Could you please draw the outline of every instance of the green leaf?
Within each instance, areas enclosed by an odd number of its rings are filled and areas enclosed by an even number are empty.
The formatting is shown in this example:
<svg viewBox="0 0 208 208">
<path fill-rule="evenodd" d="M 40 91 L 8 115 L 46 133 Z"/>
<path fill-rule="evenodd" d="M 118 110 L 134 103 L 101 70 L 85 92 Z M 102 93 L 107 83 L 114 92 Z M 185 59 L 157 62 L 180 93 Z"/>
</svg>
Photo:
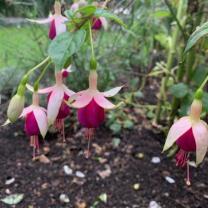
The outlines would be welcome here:
<svg viewBox="0 0 208 208">
<path fill-rule="evenodd" d="M 75 12 L 76 14 L 79 13 L 85 16 L 90 16 L 94 14 L 96 10 L 96 7 L 92 5 L 90 5 L 82 7 Z"/>
<path fill-rule="evenodd" d="M 23 200 L 24 196 L 24 194 L 14 194 L 10 195 L 0 200 L 4 203 L 10 205 L 15 205 L 19 203 Z"/>
<path fill-rule="evenodd" d="M 177 98 L 182 98 L 187 95 L 188 91 L 188 86 L 183 83 L 180 83 L 176 84 L 170 87 L 170 91 L 172 95 L 173 95 Z"/>
<path fill-rule="evenodd" d="M 197 29 L 192 34 L 188 40 L 184 53 L 186 53 L 196 44 L 198 40 L 208 34 L 208 22 L 207 22 L 202 25 L 203 26 L 197 27 Z"/>
<path fill-rule="evenodd" d="M 127 26 L 119 17 L 112 13 L 104 9 L 100 9 L 100 8 L 96 10 L 94 14 L 96 17 L 101 17 L 99 16 L 103 17 L 108 18 L 112 20 L 126 28 L 127 28 Z"/>
<path fill-rule="evenodd" d="M 78 51 L 84 42 L 86 34 L 87 33 L 83 30 L 80 30 L 72 33 L 68 32 L 61 34 L 54 39 L 51 43 L 48 50 L 49 55 L 55 64 L 56 70 L 57 71 L 63 69 L 66 64 L 66 63 L 72 55 Z"/>
<path fill-rule="evenodd" d="M 169 17 L 170 16 L 170 12 L 166 10 L 159 10 L 154 13 L 154 17 L 160 18 L 165 17 Z"/>
</svg>

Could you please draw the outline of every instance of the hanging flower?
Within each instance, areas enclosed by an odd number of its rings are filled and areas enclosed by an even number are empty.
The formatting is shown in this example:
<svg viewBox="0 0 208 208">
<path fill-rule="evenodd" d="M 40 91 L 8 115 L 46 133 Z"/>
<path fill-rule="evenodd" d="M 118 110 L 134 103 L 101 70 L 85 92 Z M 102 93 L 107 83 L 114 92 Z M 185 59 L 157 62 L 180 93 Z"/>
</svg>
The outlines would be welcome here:
<svg viewBox="0 0 208 208">
<path fill-rule="evenodd" d="M 164 147 L 164 151 L 168 150 L 175 142 L 180 149 L 178 153 L 176 155 L 176 165 L 182 167 L 186 166 L 187 164 L 187 185 L 190 185 L 189 168 L 189 164 L 188 162 L 189 158 L 189 154 L 192 152 L 196 152 L 196 164 L 198 165 L 202 162 L 207 150 L 208 146 L 208 127 L 206 123 L 204 121 L 200 120 L 200 115 L 202 111 L 202 102 L 199 100 L 195 99 L 192 104 L 191 107 L 190 112 L 190 116 L 183 117 L 173 124 L 173 125 L 170 129 Z"/>
<path fill-rule="evenodd" d="M 105 117 L 105 110 L 113 109 L 117 107 L 118 105 L 117 106 L 112 103 L 105 98 L 107 97 L 111 97 L 115 95 L 120 91 L 122 87 L 117 87 L 106 92 L 99 92 L 97 88 L 97 72 L 95 71 L 90 71 L 89 80 L 89 88 L 86 90 L 79 92 L 75 94 L 70 98 L 68 102 L 69 106 L 71 106 L 78 109 L 78 114 L 77 112 L 78 119 L 81 125 L 87 129 L 86 134 L 88 141 L 90 141 L 93 136 L 94 132 L 94 129 L 99 127 L 104 121 Z M 87 151 L 87 158 L 89 155 L 89 148 Z"/>
<path fill-rule="evenodd" d="M 25 108 L 20 116 L 20 118 L 23 117 L 25 118 L 25 131 L 28 136 L 30 136 L 30 143 L 33 148 L 33 158 L 35 158 L 36 154 L 39 154 L 39 140 L 38 135 L 41 134 L 44 139 L 48 129 L 47 121 L 46 110 L 43 108 L 39 106 L 39 98 L 37 93 L 33 93 L 33 104 Z"/>
<path fill-rule="evenodd" d="M 102 26 L 106 31 L 108 26 L 107 20 L 103 17 L 96 18 L 94 17 L 92 21 L 92 29 L 94 30 L 98 30 L 102 29 Z"/>
<path fill-rule="evenodd" d="M 50 27 L 48 35 L 51 40 L 52 40 L 58 35 L 62 33 L 66 32 L 67 28 L 65 24 L 68 20 L 66 17 L 62 16 L 61 11 L 61 5 L 57 0 L 54 5 L 55 14 L 51 16 L 50 16 L 46 19 L 37 20 L 33 20 L 29 19 L 30 22 L 32 22 L 40 24 L 50 24 Z"/>
<path fill-rule="evenodd" d="M 56 84 L 53 86 L 46 88 L 38 90 L 39 95 L 40 94 L 48 94 L 47 101 L 48 101 L 47 110 L 48 124 L 50 125 L 54 124 L 56 128 L 60 131 L 63 137 L 63 141 L 65 141 L 64 124 L 64 120 L 70 113 L 70 109 L 66 102 L 74 93 L 73 91 L 69 90 L 63 82 L 63 78 L 69 75 L 70 69 L 68 68 L 56 73 L 55 77 L 56 79 Z M 33 90 L 32 86 L 27 85 L 28 89 Z"/>
</svg>

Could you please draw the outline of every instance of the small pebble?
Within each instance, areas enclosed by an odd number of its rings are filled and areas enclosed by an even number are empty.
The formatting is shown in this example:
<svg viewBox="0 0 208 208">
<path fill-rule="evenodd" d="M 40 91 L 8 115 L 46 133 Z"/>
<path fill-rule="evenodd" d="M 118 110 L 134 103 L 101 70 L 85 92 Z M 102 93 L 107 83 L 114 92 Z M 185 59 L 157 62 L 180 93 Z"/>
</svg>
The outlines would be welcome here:
<svg viewBox="0 0 208 208">
<path fill-rule="evenodd" d="M 161 161 L 159 157 L 152 157 L 151 162 L 154 164 L 159 164 Z"/>
<path fill-rule="evenodd" d="M 168 183 L 172 184 L 175 183 L 175 180 L 172 178 L 168 176 L 166 176 L 165 179 Z"/>
<path fill-rule="evenodd" d="M 140 189 L 140 185 L 141 184 L 137 183 L 133 185 L 133 189 L 137 191 L 138 190 Z"/>
<path fill-rule="evenodd" d="M 9 185 L 15 182 L 15 178 L 10 178 L 6 180 L 5 185 Z"/>
<path fill-rule="evenodd" d="M 67 165 L 64 165 L 63 169 L 65 174 L 68 175 L 72 175 L 73 174 L 73 170 Z"/>
<path fill-rule="evenodd" d="M 142 153 L 137 153 L 136 156 L 137 158 L 142 159 L 144 158 L 144 154 Z"/>
<path fill-rule="evenodd" d="M 5 193 L 9 195 L 10 193 L 11 195 L 11 193 L 10 189 L 6 189 L 5 192 Z"/>
<path fill-rule="evenodd" d="M 69 203 L 70 201 L 69 197 L 65 194 L 61 194 L 59 197 L 59 200 L 64 203 Z"/>
<path fill-rule="evenodd" d="M 202 196 L 206 199 L 208 199 L 208 195 L 206 194 L 205 194 Z"/>
<path fill-rule="evenodd" d="M 76 176 L 80 178 L 85 178 L 85 174 L 80 171 L 76 171 Z"/>
<path fill-rule="evenodd" d="M 155 201 L 151 201 L 149 204 L 148 208 L 161 208 L 161 206 Z"/>
</svg>

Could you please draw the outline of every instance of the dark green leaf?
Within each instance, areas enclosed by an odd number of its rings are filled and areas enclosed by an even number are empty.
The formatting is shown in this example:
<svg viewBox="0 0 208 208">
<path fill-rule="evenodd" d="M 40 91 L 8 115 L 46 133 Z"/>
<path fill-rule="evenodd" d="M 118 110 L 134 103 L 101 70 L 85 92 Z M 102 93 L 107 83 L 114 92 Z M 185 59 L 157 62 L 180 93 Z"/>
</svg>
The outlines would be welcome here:
<svg viewBox="0 0 208 208">
<path fill-rule="evenodd" d="M 57 71 L 63 69 L 69 59 L 72 55 L 78 51 L 84 42 L 86 34 L 87 33 L 83 30 L 79 30 L 79 31 L 71 33 L 70 32 L 66 32 L 56 37 L 51 43 L 48 50 L 49 55 L 55 64 L 56 70 Z"/>
<path fill-rule="evenodd" d="M 208 22 L 205 23 L 201 26 L 196 29 L 194 33 L 193 31 L 193 33 L 188 40 L 185 50 L 185 53 L 189 51 L 197 42 L 198 40 L 208 34 Z"/>
<path fill-rule="evenodd" d="M 112 13 L 104 9 L 100 9 L 100 8 L 96 10 L 94 15 L 97 17 L 103 17 L 108 18 L 112 20 L 126 28 L 127 28 L 127 26 L 119 17 Z"/>
<path fill-rule="evenodd" d="M 177 83 L 179 84 L 176 84 L 170 87 L 170 91 L 172 95 L 173 95 L 177 98 L 182 98 L 187 95 L 188 91 L 188 86 L 182 83 Z"/>
</svg>

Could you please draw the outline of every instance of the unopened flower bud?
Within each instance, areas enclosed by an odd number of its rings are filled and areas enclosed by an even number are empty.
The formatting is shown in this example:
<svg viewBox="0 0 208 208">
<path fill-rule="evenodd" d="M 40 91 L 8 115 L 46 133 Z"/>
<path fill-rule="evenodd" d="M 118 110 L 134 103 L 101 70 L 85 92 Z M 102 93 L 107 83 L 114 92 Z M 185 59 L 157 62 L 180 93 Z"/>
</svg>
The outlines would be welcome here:
<svg viewBox="0 0 208 208">
<path fill-rule="evenodd" d="M 22 112 L 24 108 L 24 104 L 25 100 L 24 96 L 17 94 L 14 96 L 13 96 L 10 102 L 8 107 L 7 114 L 8 119 L 12 122 L 14 122 L 18 119 Z"/>
</svg>

